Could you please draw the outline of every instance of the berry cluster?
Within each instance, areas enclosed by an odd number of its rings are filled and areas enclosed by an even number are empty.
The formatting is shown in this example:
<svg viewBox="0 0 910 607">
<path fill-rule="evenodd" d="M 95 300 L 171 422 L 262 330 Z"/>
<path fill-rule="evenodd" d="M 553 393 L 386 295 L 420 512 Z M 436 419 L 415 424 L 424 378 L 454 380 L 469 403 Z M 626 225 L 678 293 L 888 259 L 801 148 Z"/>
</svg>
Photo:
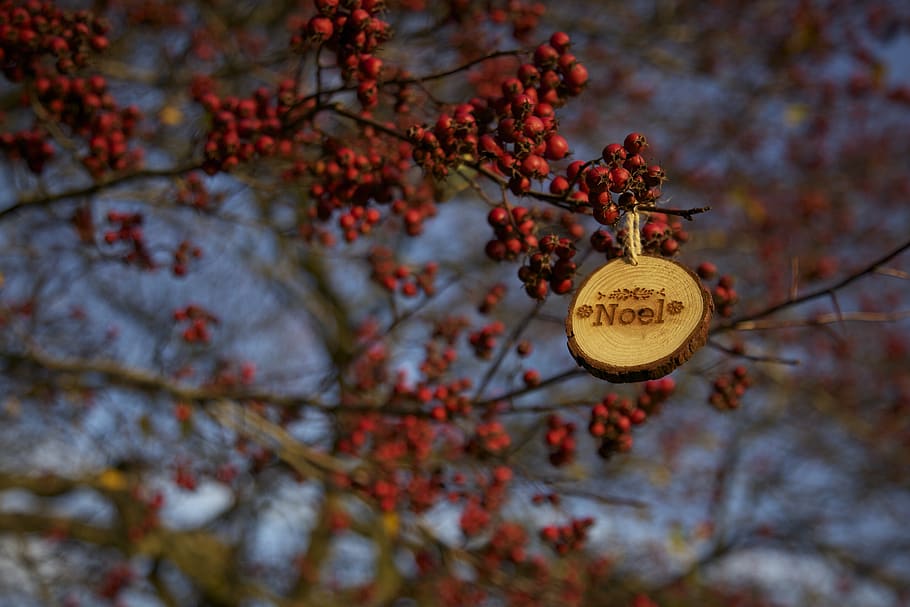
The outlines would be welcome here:
<svg viewBox="0 0 910 607">
<path fill-rule="evenodd" d="M 184 276 L 187 272 L 187 266 L 190 259 L 200 259 L 202 256 L 202 250 L 188 241 L 184 240 L 179 245 L 175 252 L 172 267 L 172 271 L 175 276 Z"/>
<path fill-rule="evenodd" d="M 646 253 L 671 257 L 677 253 L 681 244 L 689 240 L 688 233 L 683 229 L 682 224 L 678 217 L 670 217 L 662 213 L 651 213 L 648 217 L 648 221 L 641 229 L 642 250 Z"/>
<path fill-rule="evenodd" d="M 526 292 L 530 297 L 540 300 L 545 299 L 550 290 L 555 293 L 560 295 L 568 293 L 573 287 L 573 280 L 577 267 L 576 263 L 572 260 L 576 252 L 575 246 L 569 238 L 561 238 L 551 235 L 541 238 L 538 250 L 528 257 L 525 265 L 520 266 L 518 275 L 524 286 Z"/>
<path fill-rule="evenodd" d="M 139 542 L 150 532 L 159 526 L 160 522 L 160 512 L 164 504 L 164 495 L 160 492 L 156 491 L 149 494 L 145 492 L 137 486 L 133 491 L 131 496 L 134 501 L 139 503 L 142 516 L 138 521 L 131 524 L 127 532 L 130 541 L 135 542 Z"/>
<path fill-rule="evenodd" d="M 547 431 L 544 436 L 545 443 L 549 450 L 549 460 L 551 464 L 558 467 L 572 462 L 575 458 L 577 445 L 575 437 L 576 427 L 575 423 L 565 420 L 558 415 L 552 414 L 547 417 Z"/>
<path fill-rule="evenodd" d="M 480 329 L 469 334 L 469 342 L 473 349 L 476 357 L 480 359 L 487 360 L 491 357 L 496 344 L 496 338 L 502 335 L 505 329 L 504 323 L 500 321 L 495 321 L 486 325 Z"/>
<path fill-rule="evenodd" d="M 241 163 L 256 157 L 267 157 L 279 154 L 291 154 L 293 143 L 283 136 L 284 128 L 283 118 L 291 110 L 287 102 L 294 96 L 285 94 L 293 90 L 293 81 L 281 81 L 275 96 L 265 87 L 259 87 L 249 99 L 230 96 L 220 98 L 204 83 L 194 83 L 194 96 L 210 115 L 212 123 L 204 146 L 205 160 L 202 167 L 207 174 L 212 175 L 220 171 L 230 171 Z"/>
<path fill-rule="evenodd" d="M 501 82 L 501 95 L 485 100 L 484 113 L 495 115 L 496 127 L 488 132 L 485 127 L 479 139 L 479 153 L 481 158 L 491 161 L 494 169 L 507 178 L 510 190 L 516 195 L 527 193 L 531 188 L 531 180 L 542 180 L 550 174 L 549 161 L 563 160 L 570 152 L 566 139 L 558 133 L 558 122 L 555 115 L 555 109 L 565 104 L 568 98 L 579 94 L 587 83 L 588 77 L 587 69 L 568 51 L 570 41 L 566 34 L 558 32 L 552 35 L 549 42 L 540 45 L 535 49 L 533 63 L 521 64 L 514 76 Z"/>
<path fill-rule="evenodd" d="M 203 183 L 201 176 L 195 173 L 191 173 L 180 184 L 176 193 L 176 203 L 180 205 L 191 207 L 199 211 L 205 212 L 214 210 L 221 202 L 221 195 L 211 195 Z"/>
<path fill-rule="evenodd" d="M 146 246 L 142 226 L 144 218 L 141 213 L 127 213 L 115 211 L 109 211 L 107 215 L 107 221 L 112 224 L 119 224 L 118 228 L 107 231 L 104 235 L 104 240 L 108 245 L 113 245 L 119 242 L 127 244 L 129 249 L 123 256 L 124 263 L 136 264 L 145 269 L 153 269 L 155 265 Z"/>
<path fill-rule="evenodd" d="M 474 158 L 478 148 L 478 126 L 475 114 L 475 106 L 469 103 L 456 105 L 451 116 L 446 113 L 441 114 L 432 129 L 417 125 L 410 128 L 406 134 L 413 147 L 412 157 L 418 165 L 438 179 L 444 179 L 449 173 L 449 167 L 456 167 L 466 158 Z"/>
<path fill-rule="evenodd" d="M 211 337 L 210 332 L 209 325 L 218 323 L 217 317 L 197 304 L 191 304 L 185 307 L 175 310 L 173 317 L 176 322 L 185 322 L 189 321 L 189 326 L 185 328 L 182 334 L 183 340 L 189 343 L 208 343 Z"/>
<path fill-rule="evenodd" d="M 735 409 L 739 407 L 740 400 L 752 382 L 749 376 L 746 368 L 740 365 L 735 367 L 729 374 L 718 377 L 714 382 L 712 388 L 712 392 L 709 398 L 709 403 L 717 409 L 722 411 Z"/>
<path fill-rule="evenodd" d="M 127 564 L 117 564 L 106 572 L 97 591 L 100 597 L 111 601 L 117 598 L 134 580 L 136 576 L 131 567 Z"/>
<path fill-rule="evenodd" d="M 588 531 L 594 524 L 594 519 L 590 517 L 573 519 L 568 523 L 564 525 L 550 525 L 543 527 L 540 531 L 540 538 L 548 545 L 560 555 L 565 555 L 572 551 L 582 548 L 587 538 Z"/>
<path fill-rule="evenodd" d="M 495 513 L 503 506 L 507 494 L 506 490 L 513 477 L 513 472 L 508 466 L 498 466 L 493 469 L 491 474 L 478 473 L 469 489 L 449 492 L 449 500 L 465 499 L 465 503 L 459 523 L 463 533 L 466 537 L 474 537 L 486 529 Z M 465 480 L 461 474 L 456 474 L 452 481 L 456 484 L 463 485 Z"/>
<path fill-rule="evenodd" d="M 485 294 L 481 302 L 478 306 L 478 313 L 485 315 L 489 315 L 493 310 L 502 300 L 506 296 L 507 287 L 502 283 L 494 283 Z"/>
<path fill-rule="evenodd" d="M 489 420 L 478 424 L 475 429 L 475 433 L 469 440 L 466 445 L 466 452 L 482 457 L 485 456 L 496 456 L 501 455 L 508 449 L 511 444 L 511 438 L 502 423 L 497 420 Z"/>
<path fill-rule="evenodd" d="M 405 265 L 399 264 L 395 261 L 392 251 L 386 247 L 377 246 L 372 249 L 369 256 L 369 260 L 371 267 L 371 279 L 391 293 L 397 292 L 406 297 L 416 297 L 421 291 L 429 297 L 435 293 L 435 281 L 439 265 L 435 262 L 428 262 L 423 268 L 416 270 Z"/>
<path fill-rule="evenodd" d="M 313 0 L 318 14 L 309 19 L 292 38 L 291 46 L 301 52 L 312 46 L 323 47 L 335 53 L 337 63 L 346 82 L 357 81 L 357 99 L 366 110 L 378 104 L 378 80 L 383 64 L 382 60 L 374 54 L 382 43 L 391 37 L 391 26 L 378 16 L 384 6 L 382 0 L 356 0 L 341 2 L 337 0 Z"/>
<path fill-rule="evenodd" d="M 46 111 L 49 119 L 67 126 L 76 134 L 87 140 L 88 154 L 82 158 L 83 164 L 92 176 L 96 178 L 111 170 L 119 171 L 140 166 L 143 160 L 142 149 L 129 149 L 128 140 L 133 134 L 141 115 L 137 107 L 133 105 L 120 109 L 107 88 L 107 80 L 98 74 L 85 78 L 62 75 L 48 76 L 39 73 L 34 82 L 35 95 Z"/>
<path fill-rule="evenodd" d="M 591 234 L 590 239 L 590 243 L 593 250 L 605 254 L 607 260 L 615 259 L 622 256 L 624 250 L 622 245 L 614 240 L 613 236 L 607 231 L 602 229 L 598 229 Z"/>
<path fill-rule="evenodd" d="M 534 234 L 536 223 L 533 213 L 523 206 L 514 206 L 509 210 L 501 206 L 497 206 L 488 213 L 487 221 L 494 229 L 495 239 L 488 241 L 485 247 L 485 253 L 491 259 L 498 261 L 509 259 L 515 259 L 521 252 L 528 252 L 538 246 L 538 240 Z"/>
<path fill-rule="evenodd" d="M 346 242 L 352 242 L 362 235 L 368 234 L 381 219 L 379 210 L 368 205 L 371 201 L 381 204 L 391 204 L 392 212 L 404 218 L 406 234 L 416 236 L 421 232 L 423 219 L 435 213 L 435 207 L 424 205 L 416 195 L 413 204 L 408 204 L 398 195 L 404 191 L 411 192 L 412 188 L 406 182 L 405 174 L 409 167 L 410 146 L 405 142 L 389 143 L 380 139 L 373 133 L 369 134 L 370 148 L 364 153 L 336 139 L 328 139 L 322 142 L 319 158 L 305 167 L 312 181 L 309 192 L 313 205 L 309 210 L 311 218 L 325 222 L 338 210 L 343 210 L 337 220 Z"/>
<path fill-rule="evenodd" d="M 631 449 L 633 441 L 631 431 L 633 426 L 641 424 L 671 395 L 675 388 L 675 383 L 670 377 L 646 382 L 642 392 L 635 401 L 627 398 L 622 398 L 613 393 L 606 395 L 603 400 L 592 408 L 590 421 L 588 426 L 590 434 L 601 441 L 598 452 L 601 457 L 607 458 L 617 452 L 626 452 Z"/>
<path fill-rule="evenodd" d="M 493 531 L 490 539 L 483 552 L 484 563 L 492 570 L 496 570 L 503 561 L 515 564 L 520 564 L 525 562 L 527 558 L 526 548 L 528 540 L 526 529 L 522 525 L 512 522 L 501 522 Z"/>
<path fill-rule="evenodd" d="M 106 21 L 98 18 L 86 10 L 71 12 L 63 10 L 55 2 L 36 0 L 26 2 L 7 0 L 0 3 L 0 66 L 6 78 L 13 82 L 19 82 L 38 73 L 43 57 L 54 58 L 57 72 L 67 73 L 87 65 L 90 52 L 102 52 L 110 45 L 106 35 L 109 27 Z"/>
<path fill-rule="evenodd" d="M 48 134 L 38 126 L 31 129 L 13 133 L 7 132 L 0 134 L 0 148 L 8 158 L 14 160 L 21 159 L 25 160 L 29 170 L 36 174 L 40 174 L 49 160 L 53 157 L 55 152 L 54 147 L 48 139 Z"/>
<path fill-rule="evenodd" d="M 473 21 L 476 26 L 480 26 L 485 20 L 495 24 L 511 24 L 513 37 L 518 41 L 525 42 L 527 38 L 537 27 L 541 18 L 546 12 L 544 3 L 538 2 L 529 2 L 521 0 L 508 0 L 504 2 L 467 2 L 463 0 L 449 0 L 448 4 L 449 12 L 448 19 L 458 23 Z"/>
<path fill-rule="evenodd" d="M 190 467 L 188 463 L 184 461 L 180 461 L 175 465 L 173 479 L 176 486 L 187 491 L 195 491 L 198 486 L 198 479 L 194 471 Z"/>
<path fill-rule="evenodd" d="M 712 288 L 711 292 L 716 309 L 721 316 L 729 318 L 733 313 L 733 307 L 738 301 L 738 294 L 734 288 L 735 280 L 732 275 L 726 274 L 718 277 L 716 285 Z M 715 265 L 710 262 L 703 262 L 697 268 L 697 273 L 700 278 L 704 280 L 711 280 L 716 277 L 718 273 Z"/>
</svg>

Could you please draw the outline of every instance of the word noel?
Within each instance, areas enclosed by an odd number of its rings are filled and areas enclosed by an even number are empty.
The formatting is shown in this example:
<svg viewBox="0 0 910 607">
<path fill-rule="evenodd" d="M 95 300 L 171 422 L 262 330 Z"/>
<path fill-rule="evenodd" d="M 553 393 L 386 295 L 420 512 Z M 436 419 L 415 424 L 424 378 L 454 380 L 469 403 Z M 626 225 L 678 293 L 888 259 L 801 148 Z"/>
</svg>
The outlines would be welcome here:
<svg viewBox="0 0 910 607">
<path fill-rule="evenodd" d="M 675 315 L 679 314 L 684 309 L 683 302 L 673 300 L 667 303 L 665 289 L 658 290 L 636 287 L 632 289 L 617 289 L 608 295 L 598 292 L 597 299 L 615 300 L 611 303 L 597 303 L 593 306 L 585 304 L 577 308 L 576 315 L 581 318 L 593 317 L 592 326 L 638 325 L 659 324 L 664 323 L 664 314 Z"/>
</svg>

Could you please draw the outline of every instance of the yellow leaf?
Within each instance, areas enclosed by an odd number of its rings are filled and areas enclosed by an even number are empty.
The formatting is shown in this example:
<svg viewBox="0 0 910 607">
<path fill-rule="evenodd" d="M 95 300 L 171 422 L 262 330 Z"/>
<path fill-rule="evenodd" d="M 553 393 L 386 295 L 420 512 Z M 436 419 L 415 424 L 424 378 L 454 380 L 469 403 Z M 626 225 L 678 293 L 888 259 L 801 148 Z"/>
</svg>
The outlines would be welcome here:
<svg viewBox="0 0 910 607">
<path fill-rule="evenodd" d="M 167 126 L 176 126 L 183 122 L 183 114 L 181 110 L 175 106 L 171 105 L 166 105 L 159 111 L 159 118 L 162 123 Z"/>
<path fill-rule="evenodd" d="M 786 124 L 791 127 L 794 127 L 799 125 L 805 121 L 808 115 L 808 109 L 805 104 L 793 103 L 786 107 L 784 116 Z"/>
<path fill-rule="evenodd" d="M 99 475 L 96 482 L 98 486 L 102 489 L 110 491 L 123 491 L 128 485 L 126 475 L 119 471 L 111 468 L 108 468 Z"/>
<path fill-rule="evenodd" d="M 400 520 L 397 512 L 386 512 L 381 515 L 381 524 L 387 536 L 392 537 L 397 537 L 400 525 Z"/>
</svg>

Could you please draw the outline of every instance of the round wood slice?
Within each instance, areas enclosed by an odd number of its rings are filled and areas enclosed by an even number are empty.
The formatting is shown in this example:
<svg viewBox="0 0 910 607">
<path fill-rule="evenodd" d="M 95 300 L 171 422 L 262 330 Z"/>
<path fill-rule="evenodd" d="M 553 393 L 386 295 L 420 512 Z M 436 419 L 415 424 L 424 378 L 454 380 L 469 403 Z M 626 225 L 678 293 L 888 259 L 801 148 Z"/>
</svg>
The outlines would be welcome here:
<svg viewBox="0 0 910 607">
<path fill-rule="evenodd" d="M 692 354 L 705 343 L 713 307 L 712 297 L 692 271 L 675 261 L 651 256 L 639 256 L 637 266 L 624 259 L 613 260 L 590 275 L 579 287 L 569 308 L 566 323 L 569 350 L 578 363 L 595 376 L 614 382 L 633 382 L 662 377 L 689 359 Z"/>
</svg>

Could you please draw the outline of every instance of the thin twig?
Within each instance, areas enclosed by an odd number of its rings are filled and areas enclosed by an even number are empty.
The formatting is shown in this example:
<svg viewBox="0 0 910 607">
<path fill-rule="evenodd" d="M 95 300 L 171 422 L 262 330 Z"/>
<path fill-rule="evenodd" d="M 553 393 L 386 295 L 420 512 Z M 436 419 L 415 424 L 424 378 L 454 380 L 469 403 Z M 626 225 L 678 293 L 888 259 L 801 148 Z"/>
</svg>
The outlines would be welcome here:
<svg viewBox="0 0 910 607">
<path fill-rule="evenodd" d="M 179 176 L 197 169 L 201 166 L 197 161 L 190 164 L 164 169 L 146 169 L 120 174 L 100 180 L 88 186 L 45 195 L 26 195 L 0 211 L 0 221 L 14 214 L 21 209 L 25 208 L 46 207 L 61 201 L 93 195 L 107 188 L 137 180 Z"/>
<path fill-rule="evenodd" d="M 820 297 L 826 296 L 847 286 L 865 275 L 873 273 L 880 267 L 910 248 L 910 240 L 904 243 L 871 263 L 850 274 L 834 285 L 774 304 L 762 310 L 733 319 L 714 328 L 710 334 L 715 334 L 727 331 L 743 329 L 748 330 L 757 328 L 755 321 L 774 314 L 784 309 L 804 303 Z M 863 319 L 855 318 L 851 320 L 865 320 Z"/>
<path fill-rule="evenodd" d="M 736 357 L 755 362 L 763 362 L 787 365 L 799 365 L 800 361 L 796 359 L 785 358 L 773 356 L 757 355 L 752 355 L 736 349 L 724 345 L 710 339 L 707 343 L 708 346 Z"/>
</svg>

